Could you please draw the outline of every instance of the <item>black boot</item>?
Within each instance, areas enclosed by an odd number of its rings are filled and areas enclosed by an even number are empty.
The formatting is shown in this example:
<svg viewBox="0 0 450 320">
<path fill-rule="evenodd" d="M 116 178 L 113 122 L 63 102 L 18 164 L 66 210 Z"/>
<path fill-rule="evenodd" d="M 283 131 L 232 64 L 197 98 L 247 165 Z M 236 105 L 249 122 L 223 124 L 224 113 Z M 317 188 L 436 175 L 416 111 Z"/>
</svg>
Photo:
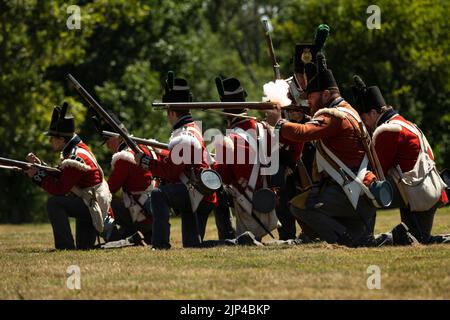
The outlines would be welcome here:
<svg viewBox="0 0 450 320">
<path fill-rule="evenodd" d="M 393 244 L 396 245 L 410 245 L 419 243 L 419 242 L 409 231 L 408 227 L 403 223 L 401 223 L 395 227 L 392 231 Z"/>
<path fill-rule="evenodd" d="M 379 247 L 390 246 L 394 245 L 392 233 L 390 232 L 386 232 L 388 233 L 383 233 L 375 236 L 375 246 Z"/>
<path fill-rule="evenodd" d="M 337 240 L 337 244 L 342 245 L 353 248 L 357 246 L 351 236 L 351 235 L 346 232 L 345 231 L 342 235 L 341 234 Z"/>
<path fill-rule="evenodd" d="M 256 246 L 263 246 L 263 244 L 257 240 L 253 233 L 249 231 L 246 231 L 238 237 L 236 239 L 236 243 L 237 245 Z"/>
<path fill-rule="evenodd" d="M 450 243 L 450 234 L 446 234 L 442 235 L 430 236 L 429 240 L 428 240 L 427 244 L 446 244 Z"/>
</svg>

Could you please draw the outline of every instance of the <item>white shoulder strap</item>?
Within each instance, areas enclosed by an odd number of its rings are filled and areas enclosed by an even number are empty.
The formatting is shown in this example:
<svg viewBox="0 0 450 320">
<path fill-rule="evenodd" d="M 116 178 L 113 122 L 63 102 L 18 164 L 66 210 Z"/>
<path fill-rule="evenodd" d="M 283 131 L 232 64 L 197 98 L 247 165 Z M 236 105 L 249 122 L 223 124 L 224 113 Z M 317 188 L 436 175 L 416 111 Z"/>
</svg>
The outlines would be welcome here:
<svg viewBox="0 0 450 320">
<path fill-rule="evenodd" d="M 104 178 L 104 174 L 102 169 L 99 165 L 95 157 L 91 153 L 84 149 L 79 147 L 77 148 L 77 152 L 78 152 L 85 155 L 86 156 L 91 160 L 100 172 L 102 177 L 102 181 Z"/>
<path fill-rule="evenodd" d="M 359 115 L 351 110 L 347 108 L 341 107 L 337 107 L 338 110 L 349 114 L 356 120 L 359 122 L 360 120 L 361 122 L 361 119 Z"/>
<path fill-rule="evenodd" d="M 157 157 L 156 153 L 153 148 L 154 147 L 148 146 L 146 146 L 146 147 L 150 153 L 153 159 L 157 159 Z"/>
<path fill-rule="evenodd" d="M 358 174 L 356 175 L 338 158 L 334 154 L 331 150 L 329 150 L 320 140 L 320 143 L 323 149 L 332 160 L 344 171 L 343 173 L 337 172 L 335 168 L 324 158 L 317 149 L 317 161 L 323 168 L 343 189 L 351 203 L 356 210 L 361 192 L 362 190 L 370 199 L 374 199 L 373 195 L 368 188 L 364 185 L 363 181 L 367 171 L 368 159 L 367 155 L 365 155 L 358 171 Z M 344 178 L 344 174 L 350 177 L 353 181 L 346 181 Z"/>
<path fill-rule="evenodd" d="M 397 124 L 407 129 L 413 133 L 418 137 L 420 143 L 421 151 L 423 152 L 427 152 L 427 146 L 431 149 L 429 146 L 428 142 L 423 134 L 415 125 L 398 120 L 392 120 L 388 122 L 390 123 Z"/>
<path fill-rule="evenodd" d="M 419 136 L 420 134 L 420 133 L 417 128 L 413 125 L 409 123 L 404 122 L 399 120 L 394 120 L 396 119 L 389 121 L 388 122 L 388 123 L 397 124 L 407 129 L 415 134 Z"/>
<path fill-rule="evenodd" d="M 255 158 L 247 188 L 245 190 L 246 195 L 252 200 L 253 195 L 253 191 L 255 190 L 257 179 L 259 175 L 260 169 L 260 164 L 258 156 L 258 144 L 257 139 L 255 139 L 247 132 L 240 128 L 236 128 L 232 131 L 238 135 L 246 141 L 255 152 Z M 257 136 L 259 130 L 262 125 L 259 122 L 257 125 Z"/>
<path fill-rule="evenodd" d="M 191 131 L 192 132 L 197 136 L 199 136 L 196 138 L 201 137 L 202 137 L 202 135 L 200 131 L 195 127 L 190 126 L 186 126 L 188 127 L 185 127 L 187 131 Z"/>
<path fill-rule="evenodd" d="M 203 136 L 201 132 L 195 127 L 188 126 L 187 128 L 186 126 L 187 131 L 190 131 L 199 136 L 203 142 Z M 214 158 L 209 151 L 208 151 L 205 146 L 206 155 L 208 159 L 207 163 L 210 164 L 214 163 Z"/>
<path fill-rule="evenodd" d="M 257 148 L 257 142 L 252 136 L 242 129 L 240 128 L 237 128 L 233 129 L 233 132 L 238 135 L 245 140 L 245 141 L 249 143 L 252 148 L 256 150 Z"/>
<path fill-rule="evenodd" d="M 98 166 L 98 164 L 95 158 L 91 153 L 86 150 L 82 148 L 78 147 L 76 151 L 78 153 L 84 154 L 86 156 L 94 163 L 97 168 Z"/>
</svg>

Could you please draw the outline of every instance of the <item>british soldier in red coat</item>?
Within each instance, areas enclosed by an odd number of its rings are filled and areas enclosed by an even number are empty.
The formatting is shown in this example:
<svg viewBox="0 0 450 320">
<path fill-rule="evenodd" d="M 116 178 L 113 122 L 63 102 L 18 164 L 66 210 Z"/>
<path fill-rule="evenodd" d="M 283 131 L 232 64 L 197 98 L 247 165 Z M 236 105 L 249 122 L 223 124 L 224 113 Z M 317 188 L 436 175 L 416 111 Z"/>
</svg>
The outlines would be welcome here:
<svg viewBox="0 0 450 320">
<path fill-rule="evenodd" d="M 402 192 L 404 185 L 399 181 L 398 176 L 406 174 L 414 169 L 421 153 L 421 141 L 430 160 L 434 158 L 432 150 L 425 137 L 417 126 L 407 120 L 394 109 L 386 104 L 380 90 L 377 86 L 366 87 L 364 83 L 359 77 L 355 76 L 355 83 L 354 92 L 356 103 L 356 107 L 366 125 L 372 133 L 372 140 L 384 174 L 392 180 L 396 191 L 392 207 L 400 207 L 401 218 L 402 224 L 393 229 L 391 233 L 383 234 L 377 241 L 383 240 L 385 244 L 408 244 L 414 241 L 409 234 L 422 243 L 450 242 L 450 237 L 440 236 L 432 236 L 431 232 L 435 213 L 438 207 L 448 202 L 444 185 L 438 193 L 436 199 L 428 205 L 429 209 L 422 211 L 413 210 L 407 194 Z M 427 201 L 424 197 L 423 201 Z"/>
<path fill-rule="evenodd" d="M 280 138 L 280 164 L 286 168 L 285 173 L 285 180 L 280 189 L 280 200 L 276 210 L 282 226 L 278 229 L 280 240 L 294 239 L 296 235 L 295 219 L 289 209 L 289 201 L 296 195 L 309 185 L 309 181 L 312 174 L 312 166 L 315 153 L 315 149 L 311 141 L 294 141 Z M 288 95 L 292 102 L 291 106 L 298 109 L 290 109 L 284 113 L 286 119 L 291 122 L 304 124 L 310 120 L 310 112 L 307 101 L 306 88 L 307 81 L 306 70 L 310 70 L 315 61 L 315 56 L 320 48 L 320 44 L 314 43 L 304 43 L 295 45 L 295 50 L 293 58 L 294 68 L 294 75 L 286 80 L 289 85 L 289 93 Z M 320 25 L 316 32 L 317 33 L 322 26 L 328 29 L 327 25 Z M 301 175 L 299 173 L 303 171 Z"/>
<path fill-rule="evenodd" d="M 315 149 L 311 141 L 293 141 L 280 138 L 280 164 L 286 168 L 285 173 L 285 180 L 280 189 L 280 200 L 277 209 L 277 214 L 282 225 L 278 230 L 279 234 L 281 240 L 293 239 L 296 235 L 295 219 L 290 212 L 288 206 L 290 200 L 310 184 Z M 291 122 L 304 124 L 309 120 L 310 111 L 308 107 L 306 91 L 307 81 L 306 70 L 310 71 L 311 67 L 315 68 L 314 64 L 316 59 L 316 55 L 324 45 L 329 33 L 329 27 L 323 23 L 317 27 L 314 43 L 306 43 L 296 44 L 294 55 L 292 60 L 294 65 L 294 74 L 286 80 L 289 85 L 289 97 L 292 102 L 292 107 L 298 108 L 298 110 L 288 110 L 285 114 L 285 118 Z"/>
<path fill-rule="evenodd" d="M 340 96 L 340 92 L 332 73 L 326 66 L 324 56 L 320 53 L 317 58 L 318 64 L 317 69 L 307 72 L 307 85 L 306 90 L 310 107 L 313 114 L 312 120 L 304 124 L 291 123 L 281 119 L 281 111 L 268 111 L 268 122 L 278 129 L 282 138 L 295 141 L 317 141 L 316 145 L 321 148 L 316 153 L 313 179 L 314 185 L 306 200 L 306 204 L 299 208 L 291 205 L 291 212 L 304 224 L 308 227 L 310 239 L 317 237 L 330 243 L 336 243 L 351 246 L 373 245 L 373 229 L 375 221 L 375 208 L 369 198 L 372 194 L 366 194 L 367 188 L 376 178 L 367 168 L 367 157 L 358 130 L 358 123 L 359 118 L 356 111 Z"/>
<path fill-rule="evenodd" d="M 215 193 L 204 194 L 196 187 L 194 182 L 204 170 L 209 168 L 208 157 L 201 130 L 194 121 L 189 110 L 176 111 L 168 109 L 167 114 L 169 122 L 174 128 L 170 139 L 168 156 L 160 160 L 141 153 L 135 155 L 136 162 L 143 168 L 150 171 L 155 176 L 164 179 L 167 183 L 156 188 L 151 192 L 151 196 L 148 201 L 153 215 L 153 226 L 152 245 L 154 249 L 167 249 L 171 248 L 170 241 L 169 207 L 181 213 L 182 225 L 182 239 L 184 247 L 194 247 L 200 245 L 204 236 L 208 217 L 209 214 L 217 202 Z M 173 73 L 169 73 L 162 102 L 188 102 L 192 100 L 190 89 L 185 79 L 174 78 Z"/>
<path fill-rule="evenodd" d="M 114 152 L 111 162 L 111 169 L 108 180 L 109 189 L 113 195 L 122 189 L 122 200 L 113 197 L 112 206 L 116 223 L 120 226 L 120 238 L 130 237 L 138 231 L 142 233 L 147 244 L 151 243 L 152 226 L 151 213 L 148 209 L 144 207 L 145 203 L 156 184 L 156 181 L 149 170 L 145 170 L 136 164 L 134 157 L 135 153 L 132 149 L 128 147 L 120 136 L 106 138 L 105 143 L 109 150 Z M 96 127 L 100 134 L 104 131 L 114 132 L 114 129 L 108 124 L 93 118 L 96 123 Z M 139 145 L 140 149 L 147 155 L 157 159 L 159 158 L 155 149 L 143 145 Z M 121 123 L 120 119 L 114 114 L 110 112 L 110 116 L 127 132 L 127 129 Z"/>
<path fill-rule="evenodd" d="M 245 117 L 246 109 L 238 109 L 226 111 L 237 115 L 228 117 L 228 135 L 221 141 L 216 141 L 216 161 L 213 168 L 221 175 L 223 183 L 228 186 L 227 189 L 233 199 L 236 218 L 236 235 L 240 236 L 249 230 L 258 240 L 278 226 L 278 220 L 273 209 L 263 215 L 254 209 L 258 204 L 253 202 L 256 192 L 264 188 L 270 197 L 270 192 L 268 188 L 270 183 L 269 176 L 263 173 L 263 164 L 256 150 L 266 143 L 266 152 L 270 153 L 270 147 L 269 132 L 266 125 Z M 245 101 L 246 94 L 238 79 L 233 78 L 223 79 L 217 78 L 216 82 L 221 100 L 227 102 L 236 102 Z"/>
<path fill-rule="evenodd" d="M 107 218 L 110 209 L 111 195 L 103 177 L 103 173 L 94 156 L 87 145 L 83 143 L 79 136 L 74 133 L 74 120 L 73 116 L 66 117 L 67 103 L 61 108 L 55 106 L 49 131 L 44 134 L 50 137 L 50 142 L 54 151 L 61 152 L 61 163 L 59 167 L 61 174 L 57 177 L 46 175 L 45 171 L 33 169 L 27 171 L 32 180 L 51 195 L 47 202 L 47 210 L 53 230 L 56 249 L 88 249 L 94 247 L 97 233 L 103 233 L 107 239 L 106 232 L 111 226 Z M 69 222 L 69 217 L 76 217 L 76 241 L 74 242 Z M 38 163 L 42 162 L 35 156 L 31 154 L 26 158 L 31 162 Z"/>
</svg>

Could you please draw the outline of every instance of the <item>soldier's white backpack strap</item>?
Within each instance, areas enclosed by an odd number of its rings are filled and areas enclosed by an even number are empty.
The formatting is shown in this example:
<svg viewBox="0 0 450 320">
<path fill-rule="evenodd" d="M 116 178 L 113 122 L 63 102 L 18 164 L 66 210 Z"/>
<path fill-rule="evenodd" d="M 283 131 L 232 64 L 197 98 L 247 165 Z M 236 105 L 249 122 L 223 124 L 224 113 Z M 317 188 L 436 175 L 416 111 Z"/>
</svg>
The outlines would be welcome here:
<svg viewBox="0 0 450 320">
<path fill-rule="evenodd" d="M 254 210 L 253 197 L 257 182 L 257 180 L 260 175 L 261 162 L 259 161 L 258 140 L 260 137 L 259 133 L 263 133 L 264 128 L 261 123 L 257 123 L 257 129 L 256 134 L 258 138 L 256 139 L 249 133 L 240 128 L 236 128 L 232 131 L 238 135 L 248 143 L 251 148 L 255 151 L 255 157 L 250 178 L 243 194 L 231 185 L 229 189 L 232 193 L 235 205 L 236 227 L 237 234 L 241 234 L 246 231 L 250 231 L 258 238 L 266 235 L 268 230 L 270 232 L 279 226 L 279 222 L 274 209 L 269 213 L 260 213 Z M 266 176 L 263 176 L 263 187 L 267 187 L 267 183 Z M 264 139 L 264 135 L 260 136 Z M 262 223 L 264 227 L 261 226 Z"/>
<path fill-rule="evenodd" d="M 196 128 L 198 127 L 187 126 L 189 127 L 186 127 L 188 132 L 189 131 L 192 132 L 199 140 L 203 141 L 203 136 L 199 129 Z M 207 163 L 210 164 L 214 163 L 214 159 L 212 155 L 210 153 L 205 146 L 205 150 L 207 158 Z"/>
<path fill-rule="evenodd" d="M 434 159 L 434 154 L 430 145 L 427 140 L 425 136 L 417 126 L 411 123 L 398 120 L 392 120 L 387 123 L 395 124 L 399 125 L 415 134 L 418 138 L 420 143 L 421 150 L 427 152 L 428 148 L 430 150 L 433 157 Z"/>
<path fill-rule="evenodd" d="M 255 189 L 257 181 L 260 171 L 260 164 L 258 156 L 258 141 L 247 132 L 240 128 L 236 128 L 232 131 L 239 136 L 247 142 L 252 150 L 254 150 L 254 159 L 249 159 L 249 161 L 253 161 L 253 165 L 251 174 L 249 179 L 248 184 L 245 190 L 246 197 L 242 197 L 241 202 L 249 202 L 244 204 L 244 208 L 250 213 L 252 212 L 253 205 L 251 201 L 253 197 L 253 193 Z M 258 123 L 257 131 L 259 128 L 260 123 Z M 237 190 L 234 191 L 238 192 Z"/>
<path fill-rule="evenodd" d="M 412 124 L 397 120 L 393 120 L 389 123 L 397 124 L 407 129 L 416 135 L 420 142 L 420 151 L 416 162 L 412 170 L 405 172 L 402 171 L 399 165 L 391 169 L 390 173 L 394 179 L 406 204 L 408 204 L 411 210 L 417 212 L 426 212 L 434 206 L 438 202 L 441 197 L 443 190 L 447 187 L 438 172 L 434 161 L 429 155 L 427 150 L 431 148 L 422 132 Z"/>
<path fill-rule="evenodd" d="M 204 197 L 204 195 L 197 190 L 190 181 L 189 179 L 183 171 L 179 177 L 181 181 L 186 187 L 188 191 L 189 197 L 190 199 L 192 212 L 196 212 L 200 204 Z M 202 141 L 201 136 L 202 138 L 202 134 L 196 127 L 186 126 L 182 128 L 191 133 L 199 142 Z"/>
<path fill-rule="evenodd" d="M 93 162 L 96 167 L 100 172 L 102 177 L 102 180 L 104 180 L 104 174 L 102 169 L 99 165 L 96 159 L 91 153 L 86 150 L 82 148 L 77 148 L 77 153 L 80 153 L 86 156 Z"/>
<path fill-rule="evenodd" d="M 368 162 L 368 157 L 366 153 L 356 174 L 351 170 L 319 139 L 320 148 L 316 148 L 316 160 L 319 173 L 323 171 L 327 172 L 343 189 L 353 207 L 356 209 L 357 207 L 360 195 L 364 193 L 373 201 L 374 196 L 363 182 L 367 172 Z M 339 111 L 350 114 L 355 120 L 360 121 L 360 118 L 353 111 L 346 108 L 336 107 Z M 320 150 L 321 148 L 331 160 L 339 167 L 339 171 L 325 159 Z M 349 122 L 351 120 L 346 117 Z"/>
<path fill-rule="evenodd" d="M 85 188 L 73 187 L 71 191 L 72 192 L 83 200 L 83 201 L 88 208 L 91 215 L 92 221 L 95 228 L 99 233 L 103 233 L 105 225 L 105 219 L 107 219 L 112 199 L 112 196 L 107 183 L 104 177 L 103 171 L 92 154 L 86 150 L 82 148 L 77 148 L 77 152 L 87 156 L 94 164 L 99 170 L 102 178 L 102 182 L 92 187 Z"/>
</svg>

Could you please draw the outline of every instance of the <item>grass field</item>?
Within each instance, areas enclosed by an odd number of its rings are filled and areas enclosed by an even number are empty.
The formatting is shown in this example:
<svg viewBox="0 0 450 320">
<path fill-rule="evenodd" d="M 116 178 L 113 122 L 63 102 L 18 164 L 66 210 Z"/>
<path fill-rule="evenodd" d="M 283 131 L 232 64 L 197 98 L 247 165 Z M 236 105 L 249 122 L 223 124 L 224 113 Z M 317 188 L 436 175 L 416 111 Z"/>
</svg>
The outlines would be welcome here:
<svg viewBox="0 0 450 320">
<path fill-rule="evenodd" d="M 64 252 L 53 251 L 53 240 L 50 225 L 0 225 L 0 299 L 417 299 L 450 299 L 450 245 L 441 245 L 387 248 L 353 249 L 324 244 L 307 245 L 292 247 L 268 247 L 196 249 L 180 249 L 180 220 L 174 219 L 172 223 L 172 237 L 174 249 L 164 252 L 156 252 L 140 247 L 106 251 Z M 399 215 L 396 211 L 380 213 L 377 220 L 376 232 L 388 230 L 398 223 Z M 438 210 L 435 220 L 434 233 L 450 232 L 450 208 Z M 81 271 L 81 290 L 69 290 L 66 285 L 68 275 L 66 271 L 69 265 L 78 265 Z M 372 264 L 381 268 L 381 290 L 368 290 L 366 283 L 368 276 L 367 269 Z M 207 239 L 216 238 L 215 222 L 211 218 L 208 224 Z"/>
</svg>

